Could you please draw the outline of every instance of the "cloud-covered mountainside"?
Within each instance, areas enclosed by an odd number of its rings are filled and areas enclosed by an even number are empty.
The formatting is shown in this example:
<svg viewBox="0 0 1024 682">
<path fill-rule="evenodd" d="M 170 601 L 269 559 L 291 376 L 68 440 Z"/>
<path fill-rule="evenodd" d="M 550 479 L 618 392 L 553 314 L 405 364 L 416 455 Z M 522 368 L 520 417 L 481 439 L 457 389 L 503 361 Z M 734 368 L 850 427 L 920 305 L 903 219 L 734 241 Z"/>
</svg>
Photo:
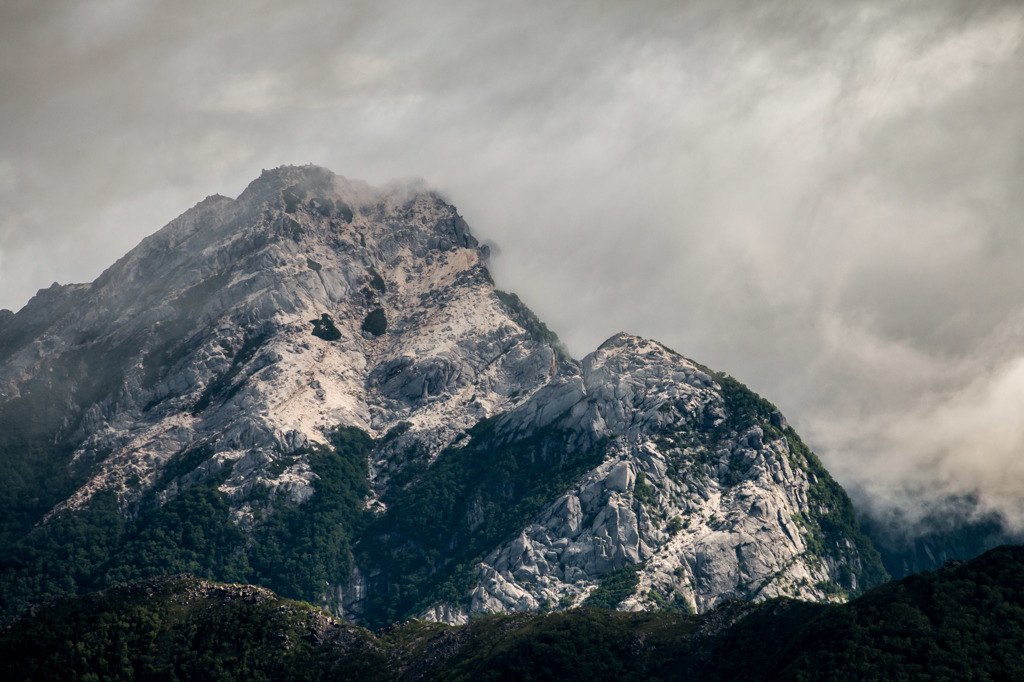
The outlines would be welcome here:
<svg viewBox="0 0 1024 682">
<path fill-rule="evenodd" d="M 487 269 L 488 248 L 479 244 L 456 209 L 435 193 L 408 182 L 377 189 L 307 165 L 266 171 L 236 199 L 210 196 L 135 248 L 92 283 L 46 289 L 0 327 L 0 531 L 3 544 L 2 600 L 7 617 L 38 599 L 184 570 L 218 580 L 256 583 L 323 606 L 354 622 L 377 626 L 414 616 L 455 624 L 484 613 L 561 610 L 587 604 L 633 611 L 660 608 L 702 613 L 733 597 L 758 601 L 779 596 L 837 602 L 885 578 L 878 554 L 860 531 L 848 498 L 774 407 L 732 378 L 695 363 L 654 341 L 618 333 L 580 361 L 570 357 L 553 334 L 516 296 L 496 290 Z"/>
<path fill-rule="evenodd" d="M 611 2 L 526 0 L 485 4 L 455 0 L 302 0 L 251 7 L 251 0 L 184 0 L 168 3 L 5 1 L 0 7 L 0 308 L 20 309 L 35 290 L 53 281 L 89 281 L 144 237 L 214 189 L 236 197 L 259 171 L 289 159 L 339 168 L 375 181 L 418 174 L 454 198 L 479 239 L 502 245 L 488 266 L 498 281 L 527 300 L 580 358 L 621 328 L 663 342 L 717 368 L 726 368 L 779 405 L 857 503 L 882 518 L 895 507 L 908 523 L 933 520 L 935 508 L 958 496 L 961 521 L 995 516 L 1024 531 L 1024 299 L 1024 190 L 1024 58 L 1024 4 L 1017 0 L 715 0 Z"/>
</svg>

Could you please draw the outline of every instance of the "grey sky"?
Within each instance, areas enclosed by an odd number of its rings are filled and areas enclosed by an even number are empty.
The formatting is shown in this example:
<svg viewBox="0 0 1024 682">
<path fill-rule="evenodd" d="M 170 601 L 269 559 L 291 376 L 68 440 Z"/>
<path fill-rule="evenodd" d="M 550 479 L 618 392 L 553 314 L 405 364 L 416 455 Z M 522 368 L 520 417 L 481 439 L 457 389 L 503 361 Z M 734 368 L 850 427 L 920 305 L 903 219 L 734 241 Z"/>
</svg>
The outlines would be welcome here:
<svg viewBox="0 0 1024 682">
<path fill-rule="evenodd" d="M 845 485 L 882 503 L 920 504 L 946 493 L 979 493 L 987 507 L 1007 511 L 1024 526 L 1024 9 L 1018 2 L 721 0 L 689 2 L 389 2 L 203 2 L 6 0 L 0 7 L 0 307 L 18 308 L 49 282 L 88 281 L 144 237 L 210 193 L 236 194 L 264 168 L 310 161 L 370 182 L 420 175 L 459 206 L 478 236 L 501 246 L 493 267 L 499 286 L 518 292 L 580 357 L 619 329 L 658 339 L 688 356 L 735 375 L 780 406 Z"/>
</svg>

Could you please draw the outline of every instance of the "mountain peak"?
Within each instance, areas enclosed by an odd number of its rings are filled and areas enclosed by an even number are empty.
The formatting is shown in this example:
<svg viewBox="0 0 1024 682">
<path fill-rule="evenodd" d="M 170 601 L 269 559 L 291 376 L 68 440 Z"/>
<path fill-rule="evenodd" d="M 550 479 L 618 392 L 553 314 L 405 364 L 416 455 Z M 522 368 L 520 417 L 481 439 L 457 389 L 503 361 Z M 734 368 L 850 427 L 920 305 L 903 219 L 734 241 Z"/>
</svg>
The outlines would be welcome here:
<svg viewBox="0 0 1024 682">
<path fill-rule="evenodd" d="M 625 332 L 618 332 L 600 344 L 597 350 L 603 352 L 618 350 L 635 351 L 637 350 L 663 352 L 673 355 L 679 355 L 659 342 Z"/>
<path fill-rule="evenodd" d="M 812 507 L 816 486 L 835 485 L 802 445 L 773 426 L 770 405 L 735 382 L 717 381 L 699 367 L 656 342 L 619 332 L 579 362 L 570 359 L 555 336 L 517 296 L 496 290 L 486 265 L 488 255 L 455 207 L 417 181 L 375 188 L 315 166 L 284 166 L 261 173 L 236 199 L 210 196 L 146 239 L 91 284 L 46 289 L 0 328 L 0 448 L 9 458 L 11 488 L 0 501 L 5 537 L 105 509 L 141 529 L 201 498 L 222 510 L 215 536 L 239 541 L 216 556 L 247 556 L 251 577 L 374 625 L 413 615 L 456 622 L 478 613 L 610 600 L 604 582 L 622 579 L 637 589 L 614 601 L 630 609 L 652 608 L 663 601 L 703 611 L 730 597 L 761 599 L 785 594 L 824 601 L 866 583 L 872 557 L 860 551 L 858 532 L 818 521 L 847 498 L 830 487 Z M 273 559 L 259 543 L 284 528 L 307 536 L 309 556 Z M 313 573 L 301 585 L 284 577 L 300 564 Z M 300 539 L 272 536 L 270 547 L 301 545 Z M 208 566 L 212 578 L 225 569 L 219 559 Z M 139 569 L 132 563 L 102 575 Z"/>
<path fill-rule="evenodd" d="M 114 485 L 130 510 L 170 461 L 198 443 L 210 443 L 217 462 L 251 461 L 254 451 L 266 453 L 225 485 L 249 491 L 252 475 L 270 467 L 279 449 L 287 453 L 325 440 L 325 431 L 341 423 L 378 434 L 405 420 L 431 432 L 430 441 L 439 446 L 546 376 L 559 353 L 521 326 L 496 295 L 485 265 L 486 256 L 457 210 L 433 193 L 396 184 L 381 190 L 315 166 L 285 167 L 265 171 L 234 200 L 213 195 L 141 242 L 93 283 L 79 288 L 55 287 L 41 293 L 0 332 L 0 350 L 7 348 L 7 362 L 0 370 L 0 383 L 17 396 L 21 386 L 59 367 L 77 384 L 78 365 L 65 367 L 71 356 L 112 353 L 102 361 L 110 376 L 109 397 L 95 403 L 103 389 L 72 408 L 71 426 L 62 427 L 59 438 L 73 444 L 76 459 L 95 461 L 99 470 L 57 509 L 85 504 L 95 491 Z M 310 488 L 312 473 L 301 467 L 281 483 L 299 500 Z"/>
</svg>

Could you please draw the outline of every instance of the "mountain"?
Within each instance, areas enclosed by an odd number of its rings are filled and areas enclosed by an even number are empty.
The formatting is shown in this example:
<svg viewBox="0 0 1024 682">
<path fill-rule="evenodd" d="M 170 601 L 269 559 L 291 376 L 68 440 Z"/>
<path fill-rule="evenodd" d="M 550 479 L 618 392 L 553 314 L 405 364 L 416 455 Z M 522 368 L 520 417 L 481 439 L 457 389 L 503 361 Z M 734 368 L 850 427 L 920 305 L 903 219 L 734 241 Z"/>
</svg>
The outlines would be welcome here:
<svg viewBox="0 0 1024 682">
<path fill-rule="evenodd" d="M 733 598 L 758 601 L 784 595 L 817 601 L 840 601 L 887 577 L 877 553 L 859 529 L 850 500 L 774 407 L 734 379 L 702 366 L 655 342 L 619 333 L 581 360 L 571 359 L 556 337 L 515 295 L 497 291 L 487 270 L 488 248 L 479 244 L 458 212 L 439 195 L 414 182 L 375 188 L 309 165 L 266 171 L 236 199 L 210 196 L 133 249 L 92 283 L 43 289 L 20 311 L 0 317 L 0 531 L 5 547 L 0 596 L 6 617 L 43 598 L 183 571 L 218 580 L 258 584 L 323 606 L 351 621 L 379 627 L 411 616 L 459 624 L 478 614 L 600 605 L 632 611 L 669 608 L 701 613 Z"/>
<path fill-rule="evenodd" d="M 979 679 L 1020 679 L 1024 672 L 1024 548 L 1007 546 L 973 560 L 883 585 L 848 603 L 827 605 L 778 599 L 757 605 L 732 600 L 701 616 L 667 612 L 624 613 L 582 608 L 545 616 L 534 613 L 486 616 L 457 627 L 417 620 L 374 633 L 336 620 L 311 606 L 282 599 L 265 589 L 238 585 L 219 585 L 187 576 L 159 578 L 40 606 L 0 631 L 0 675 L 5 679 L 116 679 L 433 680 L 712 680 Z"/>
<path fill-rule="evenodd" d="M 882 514 L 862 511 L 859 515 L 862 527 L 880 553 L 883 563 L 890 575 L 897 578 L 921 571 L 935 570 L 949 562 L 974 557 L 999 545 L 1024 543 L 1024 535 L 1010 527 L 1001 515 L 982 509 L 977 499 L 971 496 L 950 496 L 934 504 L 932 510 L 919 519 L 909 520 L 901 510 L 890 510 Z"/>
</svg>

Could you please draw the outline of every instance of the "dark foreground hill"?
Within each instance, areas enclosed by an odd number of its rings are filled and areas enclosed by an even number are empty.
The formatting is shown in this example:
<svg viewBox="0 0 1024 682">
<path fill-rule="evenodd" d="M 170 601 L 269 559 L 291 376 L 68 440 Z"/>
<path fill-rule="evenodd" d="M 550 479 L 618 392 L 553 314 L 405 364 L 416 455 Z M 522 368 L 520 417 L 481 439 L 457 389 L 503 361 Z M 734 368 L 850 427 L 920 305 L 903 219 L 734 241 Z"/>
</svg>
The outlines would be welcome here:
<svg viewBox="0 0 1024 682">
<path fill-rule="evenodd" d="M 885 584 L 844 605 L 824 605 L 779 598 L 759 605 L 733 601 L 700 616 L 666 612 L 622 613 L 587 608 L 546 615 L 531 613 L 483 616 L 461 627 L 414 621 L 374 633 L 339 621 L 308 605 L 279 598 L 267 589 L 215 584 L 185 575 L 156 579 L 35 607 L 0 634 L 0 675 L 1 679 L 418 680 L 853 680 L 1024 680 L 1024 546 L 1003 546 L 972 560 Z"/>
</svg>

